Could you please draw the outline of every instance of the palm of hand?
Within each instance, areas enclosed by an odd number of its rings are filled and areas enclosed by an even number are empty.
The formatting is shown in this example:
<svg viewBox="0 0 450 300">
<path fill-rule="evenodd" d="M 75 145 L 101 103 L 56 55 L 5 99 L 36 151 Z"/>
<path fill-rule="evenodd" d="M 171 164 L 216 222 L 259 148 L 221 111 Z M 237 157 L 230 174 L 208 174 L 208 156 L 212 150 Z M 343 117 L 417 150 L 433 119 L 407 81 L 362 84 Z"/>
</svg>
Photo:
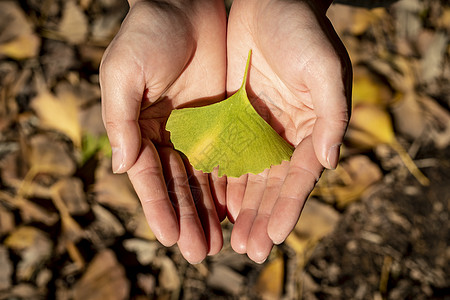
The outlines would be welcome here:
<svg viewBox="0 0 450 300">
<path fill-rule="evenodd" d="M 213 254 L 219 251 L 222 245 L 221 229 L 209 186 L 208 175 L 195 171 L 186 164 L 170 144 L 168 134 L 164 128 L 166 120 L 173 109 L 189 105 L 197 105 L 201 102 L 217 100 L 223 97 L 225 86 L 225 13 L 213 2 L 189 9 L 194 10 L 195 20 L 190 15 L 191 11 L 157 2 L 139 2 L 132 7 L 118 34 L 105 53 L 100 73 L 102 87 L 103 117 L 113 149 L 116 147 L 128 152 L 121 166 L 128 174 L 142 203 L 145 215 L 154 233 L 163 244 L 170 245 L 176 242 L 185 258 L 191 262 L 200 262 L 208 253 Z M 198 187 L 199 193 L 193 196 L 190 187 L 193 181 Z M 208 78 L 208 85 L 204 85 L 204 78 Z"/>
<path fill-rule="evenodd" d="M 295 224 L 306 199 L 325 166 L 329 166 L 328 154 L 329 146 L 340 142 L 348 120 L 347 105 L 343 83 L 342 64 L 336 50 L 330 41 L 330 36 L 323 30 L 310 7 L 303 2 L 273 1 L 247 1 L 235 0 L 230 15 L 228 31 L 228 63 L 227 90 L 233 91 L 239 87 L 238 75 L 248 50 L 252 49 L 252 59 L 247 90 L 252 103 L 258 111 L 279 134 L 296 147 L 291 162 L 276 166 L 258 175 L 245 175 L 237 179 L 228 178 L 227 195 L 227 207 L 232 218 L 237 220 L 233 229 L 231 244 L 237 252 L 247 253 L 249 257 L 258 262 L 265 260 L 269 253 L 273 243 L 279 243 L 284 240 Z M 327 106 L 337 115 L 329 119 L 325 113 Z M 336 129 L 332 137 L 322 129 Z M 331 93 L 336 94 L 335 99 L 323 99 Z M 336 76 L 336 83 L 330 83 L 329 76 Z"/>
</svg>

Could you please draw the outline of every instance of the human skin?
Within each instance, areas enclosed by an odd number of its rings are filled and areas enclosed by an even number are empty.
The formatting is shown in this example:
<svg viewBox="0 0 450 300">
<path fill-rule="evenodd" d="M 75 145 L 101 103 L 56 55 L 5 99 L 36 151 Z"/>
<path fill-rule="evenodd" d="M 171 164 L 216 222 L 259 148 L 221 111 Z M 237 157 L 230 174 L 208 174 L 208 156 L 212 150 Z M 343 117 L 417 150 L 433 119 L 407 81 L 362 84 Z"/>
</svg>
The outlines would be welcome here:
<svg viewBox="0 0 450 300">
<path fill-rule="evenodd" d="M 226 16 L 223 0 L 195 0 L 191 1 L 130 1 L 130 10 L 118 33 L 105 52 L 100 69 L 100 80 L 102 95 L 102 115 L 113 152 L 112 166 L 115 173 L 127 172 L 142 204 L 148 223 L 159 241 L 166 246 L 177 244 L 184 257 L 191 263 L 198 263 L 208 255 L 216 254 L 222 248 L 222 233 L 207 174 L 194 170 L 173 148 L 164 127 L 171 110 L 182 107 L 199 105 L 224 99 L 225 91 L 226 55 Z M 190 192 L 193 184 L 197 185 L 195 193 Z"/>
<path fill-rule="evenodd" d="M 240 87 L 240 76 L 248 50 L 252 48 L 252 57 L 247 88 L 252 104 L 275 130 L 296 148 L 291 160 L 256 175 L 252 174 L 244 175 L 239 178 L 227 178 L 226 199 L 229 218 L 235 220 L 230 243 L 236 252 L 245 253 L 256 262 L 263 262 L 268 256 L 273 245 L 283 242 L 296 224 L 306 200 L 325 167 L 333 170 L 338 164 L 339 150 L 350 117 L 351 65 L 346 51 L 325 14 L 330 1 L 244 0 L 234 0 L 230 13 L 227 34 L 227 92 L 232 93 Z"/>
<path fill-rule="evenodd" d="M 184 257 L 193 264 L 220 251 L 223 242 L 220 221 L 227 215 L 234 224 L 230 245 L 239 253 L 245 253 L 256 262 L 264 262 L 273 245 L 281 243 L 294 228 L 306 200 L 324 168 L 336 168 L 340 144 L 347 126 L 350 113 L 351 66 L 346 51 L 324 14 L 331 1 L 283 0 L 234 0 L 227 25 L 224 4 L 221 0 L 166 1 L 130 0 L 130 10 L 119 32 L 105 52 L 100 69 L 103 119 L 113 151 L 113 170 L 117 173 L 127 172 L 142 204 L 148 223 L 158 239 L 165 246 L 177 244 Z M 174 150 L 164 126 L 171 111 L 176 108 L 202 105 L 222 100 L 240 87 L 245 60 L 251 48 L 252 57 L 247 86 L 250 100 L 255 108 L 278 133 L 296 148 L 291 161 L 271 168 L 257 175 L 251 174 L 236 178 L 217 177 L 217 172 L 206 174 L 195 170 Z"/>
</svg>

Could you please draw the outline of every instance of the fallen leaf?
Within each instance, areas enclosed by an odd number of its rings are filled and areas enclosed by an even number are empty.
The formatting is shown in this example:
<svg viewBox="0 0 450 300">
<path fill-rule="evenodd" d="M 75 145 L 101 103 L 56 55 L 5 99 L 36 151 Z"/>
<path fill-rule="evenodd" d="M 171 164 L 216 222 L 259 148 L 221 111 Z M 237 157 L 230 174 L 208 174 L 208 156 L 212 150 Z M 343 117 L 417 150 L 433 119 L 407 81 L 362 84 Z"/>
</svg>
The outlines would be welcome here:
<svg viewBox="0 0 450 300">
<path fill-rule="evenodd" d="M 362 34 L 368 30 L 368 28 L 381 21 L 386 15 L 386 9 L 382 7 L 376 8 L 370 10 L 359 8 L 354 10 L 353 20 L 347 23 L 351 23 L 350 31 L 352 34 L 357 36 Z"/>
<path fill-rule="evenodd" d="M 375 105 L 381 107 L 386 107 L 392 99 L 392 92 L 388 86 L 375 77 L 375 75 L 366 68 L 359 66 L 354 66 L 354 76 L 352 92 L 352 104 L 355 108 L 360 104 L 368 104 Z"/>
<path fill-rule="evenodd" d="M 424 55 L 421 61 L 421 73 L 420 71 L 421 79 L 426 83 L 431 82 L 443 74 L 443 68 L 447 50 L 449 45 L 449 38 L 447 33 L 441 32 L 436 32 L 430 44 L 426 45 L 428 46 Z"/>
<path fill-rule="evenodd" d="M 0 245 L 0 267 L 1 265 L 0 272 L 0 291 L 5 290 L 11 287 L 12 283 L 13 265 L 9 257 L 9 254 L 7 248 L 2 245 Z"/>
<path fill-rule="evenodd" d="M 424 109 L 419 102 L 417 93 L 410 93 L 406 94 L 398 94 L 397 99 L 393 101 L 395 103 L 389 108 L 392 113 L 395 125 L 396 132 L 403 134 L 414 139 L 416 139 L 423 135 L 424 131 L 426 127 L 426 118 Z"/>
<path fill-rule="evenodd" d="M 123 242 L 124 248 L 131 252 L 136 253 L 136 257 L 140 264 L 145 265 L 151 264 L 156 256 L 157 251 L 159 247 L 157 243 L 146 240 L 136 239 L 128 239 Z"/>
<path fill-rule="evenodd" d="M 304 266 L 316 245 L 321 239 L 334 230 L 340 218 L 339 213 L 334 209 L 328 205 L 324 204 L 313 198 L 309 198 L 306 203 L 299 220 L 296 225 L 292 233 L 287 237 L 286 242 L 297 254 L 300 267 Z"/>
<path fill-rule="evenodd" d="M 174 263 L 168 256 L 162 256 L 157 258 L 155 265 L 160 268 L 160 272 L 158 278 L 160 286 L 164 291 L 175 292 L 179 290 L 181 286 L 180 276 L 178 273 L 177 268 Z"/>
<path fill-rule="evenodd" d="M 73 289 L 73 300 L 102 300 L 106 299 L 113 300 L 119 300 L 128 299 L 130 288 L 130 283 L 125 275 L 125 271 L 122 265 L 118 262 L 116 257 L 111 250 L 107 249 L 97 254 L 90 263 L 82 277 L 75 285 Z"/>
<path fill-rule="evenodd" d="M 326 201 L 337 205 L 340 209 L 344 208 L 349 204 L 361 198 L 361 196 L 368 192 L 371 186 L 382 178 L 382 173 L 379 167 L 366 156 L 362 155 L 354 155 L 341 162 L 335 171 L 326 170 L 322 176 L 322 178 L 312 193 L 313 195 L 322 197 Z"/>
<path fill-rule="evenodd" d="M 211 289 L 218 290 L 228 294 L 234 295 L 238 296 L 243 291 L 244 287 L 245 280 L 244 276 L 240 274 L 228 266 L 226 265 L 217 263 L 211 266 L 211 270 L 207 277 L 207 286 Z"/>
<path fill-rule="evenodd" d="M 418 0 L 403 0 L 401 1 L 397 1 L 392 7 L 394 14 L 395 12 L 396 31 L 397 37 L 404 38 L 411 40 L 415 39 L 422 28 L 422 24 L 420 12 L 424 9 L 424 5 L 422 1 Z"/>
<path fill-rule="evenodd" d="M 87 18 L 85 14 L 80 7 L 75 1 L 71 0 L 66 2 L 64 8 L 61 21 L 59 25 L 58 32 L 64 40 L 72 44 L 78 44 L 82 43 L 86 40 L 88 32 L 88 22 Z"/>
<path fill-rule="evenodd" d="M 386 144 L 396 151 L 411 174 L 423 185 L 429 185 L 429 180 L 417 167 L 409 155 L 397 140 L 395 136 L 390 115 L 385 110 L 373 105 L 360 105 L 354 108 L 352 117 L 348 131 L 346 135 L 346 139 L 355 145 L 368 149 L 372 149 L 376 146 L 382 144 Z"/>
<path fill-rule="evenodd" d="M 0 45 L 0 55 L 4 55 L 16 60 L 21 60 L 34 57 L 38 55 L 40 47 L 41 41 L 39 37 L 34 34 L 28 34 L 26 35 L 22 35 L 8 42 L 4 43 Z"/>
<path fill-rule="evenodd" d="M 96 195 L 96 201 L 101 204 L 111 208 L 116 211 L 125 211 L 129 213 L 135 213 L 140 204 L 140 202 L 126 174 L 120 175 L 112 173 L 109 164 L 109 159 L 107 165 L 106 163 L 97 168 L 95 176 L 96 180 L 95 181 L 94 191 Z"/>
<path fill-rule="evenodd" d="M 83 182 L 78 178 L 72 177 L 70 178 L 64 178 L 60 180 L 52 186 L 52 190 L 55 196 L 56 194 L 61 199 L 67 210 L 68 214 L 72 215 L 84 215 L 89 211 L 90 207 L 86 199 L 86 196 L 83 189 Z"/>
<path fill-rule="evenodd" d="M 52 242 L 44 232 L 34 227 L 27 226 L 23 226 L 18 228 L 5 239 L 4 244 L 8 247 L 19 253 L 21 258 L 17 266 L 16 275 L 18 279 L 26 281 L 30 280 L 37 270 L 38 266 L 42 265 L 46 261 L 51 257 L 53 244 Z"/>
<path fill-rule="evenodd" d="M 28 21 L 26 16 L 18 4 L 12 1 L 4 1 L 0 3 L 0 28 L 3 28 L 0 32 L 0 56 L 3 55 L 7 56 L 13 59 L 20 60 L 37 56 L 39 52 L 41 40 L 34 32 L 33 25 Z"/>
<path fill-rule="evenodd" d="M 1 237 L 7 234 L 13 230 L 15 226 L 15 219 L 13 213 L 9 210 L 5 209 L 1 204 L 0 207 L 0 237 Z M 4 200 L 2 198 L 2 194 L 0 194 L 0 200 Z"/>
<path fill-rule="evenodd" d="M 67 90 L 56 96 L 48 91 L 44 91 L 32 100 L 32 107 L 36 112 L 41 121 L 43 126 L 52 129 L 56 130 L 65 134 L 72 140 L 75 146 L 81 147 L 81 128 L 78 117 L 78 108 L 76 96 L 68 90 Z"/>
<path fill-rule="evenodd" d="M 92 205 L 91 209 L 95 216 L 95 221 L 90 224 L 86 229 L 86 234 L 89 239 L 98 247 L 105 247 L 110 245 L 114 242 L 117 237 L 123 236 L 125 232 L 124 228 L 118 219 L 110 212 L 105 208 L 97 204 L 96 205 Z"/>
<path fill-rule="evenodd" d="M 284 258 L 279 254 L 276 258 L 270 261 L 265 265 L 263 269 L 259 275 L 256 285 L 256 289 L 263 299 L 280 299 L 282 295 L 284 286 L 284 276 L 285 272 L 284 263 Z"/>
<path fill-rule="evenodd" d="M 273 165 L 278 165 L 284 160 L 289 161 L 294 149 L 280 136 L 275 131 L 255 110 L 248 99 L 245 86 L 247 81 L 247 77 L 251 54 L 250 50 L 241 88 L 232 96 L 221 102 L 202 107 L 173 110 L 167 122 L 166 128 L 171 134 L 171 140 L 175 148 L 184 153 L 195 168 L 204 172 L 212 172 L 215 167 L 219 166 L 218 171 L 219 176 L 227 175 L 233 177 L 238 177 L 247 173 L 259 173 Z"/>
<path fill-rule="evenodd" d="M 133 214 L 131 218 L 126 221 L 125 222 L 125 226 L 128 231 L 133 233 L 134 236 L 144 239 L 152 241 L 156 240 L 156 237 L 150 227 L 144 214 L 141 206 L 140 205 L 134 214 Z"/>
</svg>

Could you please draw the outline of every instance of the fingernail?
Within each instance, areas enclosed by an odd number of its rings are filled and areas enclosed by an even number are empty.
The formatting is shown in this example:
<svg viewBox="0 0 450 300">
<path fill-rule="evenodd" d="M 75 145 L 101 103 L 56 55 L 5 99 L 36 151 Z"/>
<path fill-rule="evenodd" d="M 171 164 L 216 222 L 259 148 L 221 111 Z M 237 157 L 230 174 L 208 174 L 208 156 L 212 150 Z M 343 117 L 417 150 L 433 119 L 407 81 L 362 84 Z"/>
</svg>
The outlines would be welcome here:
<svg viewBox="0 0 450 300">
<path fill-rule="evenodd" d="M 122 173 L 124 168 L 123 154 L 120 148 L 114 147 L 112 147 L 112 167 L 113 173 Z"/>
<path fill-rule="evenodd" d="M 254 260 L 255 263 L 259 264 L 263 264 L 267 259 L 267 257 L 263 258 L 265 259 L 259 260 Z"/>
<path fill-rule="evenodd" d="M 327 158 L 327 161 L 330 169 L 335 169 L 337 166 L 339 158 L 341 143 L 334 145 L 331 147 L 330 147 Z"/>
</svg>

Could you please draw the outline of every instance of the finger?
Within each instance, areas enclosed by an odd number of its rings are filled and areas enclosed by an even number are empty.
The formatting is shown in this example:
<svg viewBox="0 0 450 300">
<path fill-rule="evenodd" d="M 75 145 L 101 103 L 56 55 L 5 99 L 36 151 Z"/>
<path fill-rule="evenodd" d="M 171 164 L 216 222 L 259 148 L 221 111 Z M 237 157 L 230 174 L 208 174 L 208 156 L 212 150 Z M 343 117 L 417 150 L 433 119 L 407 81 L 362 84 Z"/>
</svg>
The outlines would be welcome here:
<svg viewBox="0 0 450 300">
<path fill-rule="evenodd" d="M 263 263 L 267 258 L 273 246 L 273 242 L 270 238 L 267 231 L 270 215 L 278 197 L 284 181 L 287 175 L 289 167 L 289 162 L 283 161 L 281 165 L 273 166 L 270 170 L 267 180 L 266 186 L 262 200 L 258 210 L 258 213 L 254 221 L 248 238 L 247 247 L 247 254 L 249 258 L 258 263 Z"/>
<path fill-rule="evenodd" d="M 143 76 L 139 76 L 140 70 L 137 65 L 132 62 L 126 60 L 120 55 L 120 51 L 112 43 L 111 48 L 106 52 L 101 64 L 100 71 L 100 80 L 102 104 L 102 115 L 104 123 L 112 149 L 112 168 L 115 173 L 122 173 L 127 171 L 135 162 L 139 152 L 141 140 L 140 130 L 138 124 L 141 102 L 145 86 L 144 80 Z"/>
<path fill-rule="evenodd" d="M 128 170 L 128 175 L 141 202 L 145 216 L 151 229 L 159 241 L 165 246 L 171 246 L 176 243 L 179 237 L 179 228 L 176 214 L 172 206 L 168 195 L 160 161 L 158 154 L 153 144 L 148 139 L 143 139 L 142 148 L 135 164 Z"/>
<path fill-rule="evenodd" d="M 345 50 L 342 45 L 343 50 L 338 55 L 332 47 L 324 47 L 319 59 L 312 60 L 311 65 L 308 69 L 311 70 L 308 78 L 308 86 L 310 90 L 315 112 L 317 117 L 312 134 L 313 143 L 317 158 L 324 167 L 331 169 L 336 168 L 339 158 L 339 152 L 349 120 L 351 104 L 351 65 Z M 336 40 L 335 44 L 341 42 Z"/>
<path fill-rule="evenodd" d="M 246 174 L 239 177 L 240 178 L 227 177 L 226 197 L 227 215 L 231 222 L 235 222 L 238 216 L 241 206 L 245 191 L 247 180 L 248 175 Z"/>
<path fill-rule="evenodd" d="M 317 159 L 313 148 L 312 139 L 308 136 L 296 148 L 290 162 L 288 173 L 281 189 L 280 194 L 275 204 L 270 217 L 268 227 L 268 235 L 275 244 L 279 244 L 285 240 L 296 224 L 300 215 L 301 211 L 306 200 L 320 176 L 323 169 L 323 167 Z"/>
<path fill-rule="evenodd" d="M 230 242 L 233 249 L 238 253 L 247 253 L 247 243 L 249 235 L 251 229 L 264 193 L 266 185 L 267 175 L 269 170 L 267 169 L 261 173 L 256 175 L 254 174 L 249 174 L 242 203 L 242 206 L 233 228 Z"/>
<path fill-rule="evenodd" d="M 192 196 L 186 171 L 182 159 L 176 151 L 167 147 L 158 149 L 163 167 L 164 176 L 166 180 L 170 198 L 178 216 L 180 232 L 177 243 L 181 253 L 188 262 L 193 263 L 199 263 L 207 256 L 207 245 L 203 228 L 198 216 L 196 207 Z"/>
<path fill-rule="evenodd" d="M 212 195 L 209 182 L 209 175 L 195 169 L 186 161 L 185 165 L 188 170 L 189 178 L 189 183 L 194 202 L 197 208 L 198 214 L 203 227 L 203 229 L 208 247 L 208 255 L 213 255 L 218 253 L 221 249 L 223 245 L 223 240 L 221 227 Z"/>
<path fill-rule="evenodd" d="M 216 208 L 217 214 L 220 221 L 224 220 L 226 216 L 226 196 L 227 180 L 226 176 L 218 177 L 218 168 L 215 168 L 209 176 L 210 180 L 211 191 L 214 201 Z"/>
</svg>

